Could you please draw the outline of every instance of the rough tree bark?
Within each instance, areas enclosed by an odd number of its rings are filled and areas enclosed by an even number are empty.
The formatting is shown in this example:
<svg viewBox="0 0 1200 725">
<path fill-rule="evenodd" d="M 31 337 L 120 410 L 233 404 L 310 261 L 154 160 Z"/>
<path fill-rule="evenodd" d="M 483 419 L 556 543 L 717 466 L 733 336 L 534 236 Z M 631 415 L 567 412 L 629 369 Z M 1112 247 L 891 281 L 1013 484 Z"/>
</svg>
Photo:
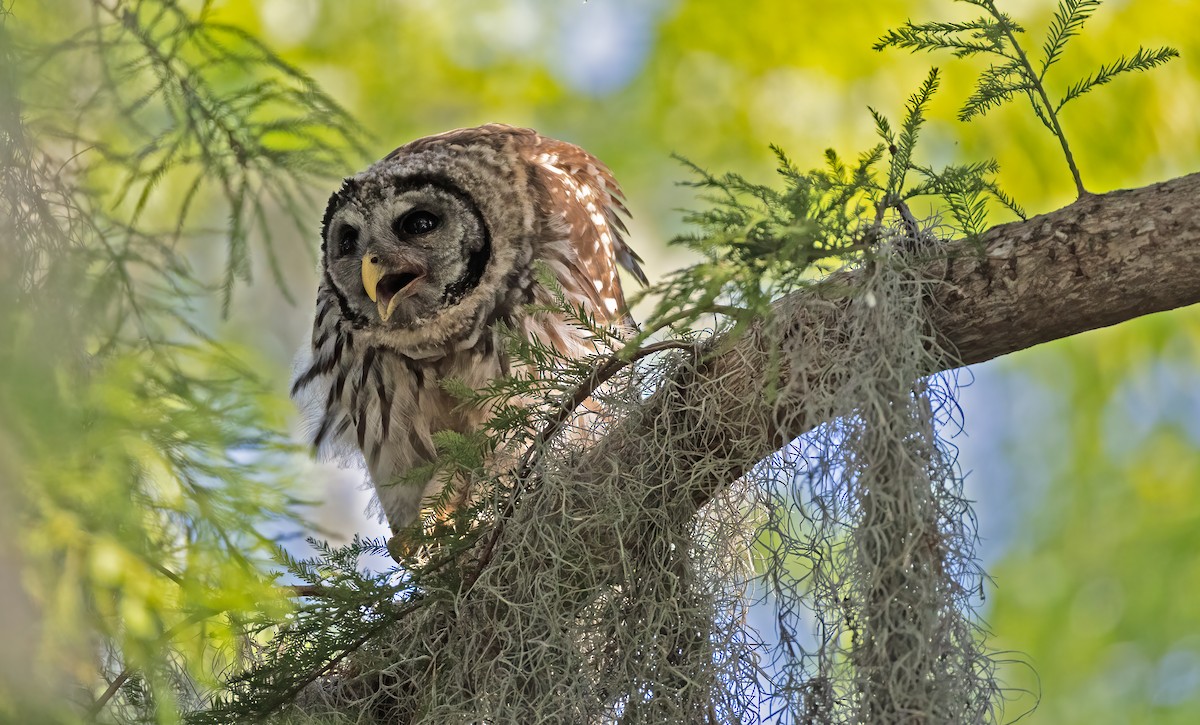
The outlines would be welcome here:
<svg viewBox="0 0 1200 725">
<path fill-rule="evenodd" d="M 922 264 L 922 276 L 935 281 L 930 302 L 933 331 L 943 348 L 956 352 L 941 369 L 977 363 L 1043 343 L 1153 313 L 1200 302 L 1200 173 L 1145 187 L 1087 196 L 1056 212 L 992 228 L 978 241 L 947 244 L 945 255 Z M 760 326 L 720 355 L 713 356 L 665 386 L 647 401 L 642 413 L 625 422 L 589 451 L 584 466 L 604 467 L 657 456 L 655 428 L 694 431 L 694 450 L 708 451 L 702 473 L 692 478 L 689 492 L 672 492 L 698 507 L 745 472 L 746 445 L 753 443 L 763 448 L 754 452 L 759 460 L 821 421 L 791 421 L 787 430 L 780 429 L 763 394 L 762 371 L 767 370 L 783 336 L 813 324 L 837 330 L 841 294 L 855 281 L 853 271 L 779 301 L 774 330 Z M 812 295 L 828 295 L 831 301 L 818 316 L 799 302 Z M 729 425 L 729 415 L 707 416 L 705 410 L 744 411 L 741 427 Z M 713 466 L 713 460 L 729 458 L 728 467 Z"/>
</svg>

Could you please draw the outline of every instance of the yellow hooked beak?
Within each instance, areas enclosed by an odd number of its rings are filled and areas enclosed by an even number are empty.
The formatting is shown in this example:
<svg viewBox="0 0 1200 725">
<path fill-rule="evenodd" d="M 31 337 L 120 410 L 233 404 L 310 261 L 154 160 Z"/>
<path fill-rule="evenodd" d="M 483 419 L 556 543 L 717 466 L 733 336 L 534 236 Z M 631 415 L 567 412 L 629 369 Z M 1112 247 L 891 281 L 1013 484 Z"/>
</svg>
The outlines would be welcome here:
<svg viewBox="0 0 1200 725">
<path fill-rule="evenodd" d="M 379 281 L 384 274 L 375 256 L 369 252 L 362 257 L 361 272 L 364 289 L 372 302 L 376 302 L 380 316 L 384 322 L 388 320 L 394 308 L 397 298 L 394 294 L 386 303 L 379 302 L 377 290 Z"/>
<path fill-rule="evenodd" d="M 379 279 L 382 277 L 382 272 L 377 262 L 377 258 L 373 257 L 371 253 L 367 253 L 362 258 L 361 271 L 363 286 L 369 298 L 374 302 L 377 300 L 377 287 Z"/>
<path fill-rule="evenodd" d="M 361 259 L 361 273 L 364 290 L 372 302 L 376 303 L 380 317 L 385 323 L 389 320 L 401 298 L 409 296 L 413 290 L 413 283 L 424 277 L 424 270 L 417 267 L 397 270 L 391 269 L 385 270 L 380 263 L 378 255 L 368 251 Z M 386 278 L 384 285 L 379 283 Z"/>
</svg>

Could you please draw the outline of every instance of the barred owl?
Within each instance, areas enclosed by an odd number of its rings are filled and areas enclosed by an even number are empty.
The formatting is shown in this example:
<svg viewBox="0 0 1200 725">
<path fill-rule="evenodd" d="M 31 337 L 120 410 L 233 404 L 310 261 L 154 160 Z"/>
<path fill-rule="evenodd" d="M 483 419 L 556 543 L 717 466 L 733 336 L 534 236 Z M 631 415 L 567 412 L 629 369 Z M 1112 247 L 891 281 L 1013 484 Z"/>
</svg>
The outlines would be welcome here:
<svg viewBox="0 0 1200 725">
<path fill-rule="evenodd" d="M 541 136 L 532 130 L 494 124 L 448 132 L 410 142 L 346 181 L 330 199 L 323 218 L 321 274 L 311 341 L 300 352 L 291 392 L 310 421 L 311 441 L 322 458 L 361 454 L 389 525 L 396 532 L 413 523 L 433 495 L 449 501 L 443 513 L 466 500 L 466 490 L 442 496 L 443 480 L 401 481 L 403 476 L 436 456 L 433 434 L 440 430 L 468 432 L 486 421 L 487 411 L 463 407 L 442 389 L 439 381 L 452 376 L 477 389 L 509 371 L 510 362 L 499 339 L 501 323 L 573 357 L 596 352 L 590 336 L 555 314 L 529 312 L 530 303 L 552 304 L 552 292 L 534 277 L 538 262 L 552 272 L 568 300 L 606 322 L 627 320 L 618 264 L 644 284 L 639 257 L 624 243 L 623 196 L 608 168 L 578 146 Z"/>
</svg>

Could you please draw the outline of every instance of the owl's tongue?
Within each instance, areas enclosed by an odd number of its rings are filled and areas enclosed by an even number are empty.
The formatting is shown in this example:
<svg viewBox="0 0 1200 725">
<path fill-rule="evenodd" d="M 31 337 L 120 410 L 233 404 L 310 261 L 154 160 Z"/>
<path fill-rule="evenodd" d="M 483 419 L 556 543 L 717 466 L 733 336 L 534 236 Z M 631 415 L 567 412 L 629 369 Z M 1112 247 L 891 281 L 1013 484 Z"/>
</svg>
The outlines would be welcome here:
<svg viewBox="0 0 1200 725">
<path fill-rule="evenodd" d="M 377 281 L 375 292 L 376 301 L 382 320 L 386 322 L 390 317 L 398 300 L 404 291 L 424 276 L 416 271 L 405 271 L 398 273 L 386 274 Z"/>
<path fill-rule="evenodd" d="M 404 272 L 402 273 L 386 275 L 379 280 L 376 287 L 376 293 L 378 302 L 385 305 L 398 293 L 421 276 L 414 272 Z"/>
<path fill-rule="evenodd" d="M 363 287 L 367 295 L 377 306 L 381 319 L 385 322 L 390 318 L 399 299 L 415 294 L 417 282 L 424 278 L 426 271 L 421 264 L 407 260 L 389 261 L 382 259 L 378 252 L 368 251 L 363 257 L 361 263 L 361 272 Z"/>
</svg>

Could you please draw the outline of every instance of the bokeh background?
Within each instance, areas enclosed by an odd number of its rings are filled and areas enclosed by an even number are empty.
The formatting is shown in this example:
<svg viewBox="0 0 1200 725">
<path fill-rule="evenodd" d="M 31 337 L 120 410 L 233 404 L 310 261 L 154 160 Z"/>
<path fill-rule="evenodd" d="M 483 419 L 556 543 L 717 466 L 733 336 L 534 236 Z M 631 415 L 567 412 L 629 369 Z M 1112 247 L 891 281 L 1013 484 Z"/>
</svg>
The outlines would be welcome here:
<svg viewBox="0 0 1200 725">
<path fill-rule="evenodd" d="M 417 136 L 493 121 L 524 125 L 582 145 L 609 164 L 624 187 L 633 216 L 631 239 L 652 279 L 687 262 L 666 241 L 683 231 L 679 209 L 696 205 L 676 153 L 714 172 L 735 171 L 765 182 L 773 175 L 769 142 L 782 146 L 802 169 L 820 165 L 826 147 L 850 157 L 875 143 L 868 105 L 895 119 L 932 64 L 945 72 L 918 155 L 928 165 L 998 159 L 1001 185 L 1033 214 L 1069 204 L 1074 190 L 1055 140 L 1018 104 L 965 126 L 954 119 L 980 65 L 968 60 L 871 50 L 875 38 L 906 20 L 966 18 L 974 8 L 947 0 L 798 1 L 628 0 L 221 0 L 212 4 L 212 18 L 244 28 L 311 76 L 362 123 L 366 146 L 374 158 Z M 1003 719 L 1012 720 L 1034 708 L 1028 723 L 1198 722 L 1200 713 L 1200 312 L 1193 308 L 1153 316 L 974 366 L 962 378 L 966 431 L 956 438 L 979 524 L 983 565 L 990 574 L 981 611 L 1005 660 L 1000 677 L 1008 688 Z M 1091 192 L 1143 185 L 1200 169 L 1200 2 L 1110 0 L 1071 45 L 1049 80 L 1057 89 L 1138 45 L 1174 45 L 1183 57 L 1149 74 L 1124 76 L 1066 109 L 1063 122 Z M 229 319 L 214 323 L 218 337 L 251 350 L 284 396 L 293 355 L 308 333 L 316 274 L 309 251 L 317 245 L 321 209 L 313 208 L 310 234 L 279 241 L 283 274 L 299 301 L 290 303 L 265 271 L 235 291 Z M 333 539 L 383 532 L 382 524 L 367 514 L 359 473 L 308 464 L 295 481 L 318 505 L 311 516 Z M 1055 6 L 1048 0 L 1005 0 L 999 4 L 1031 30 L 1036 46 Z M 194 258 L 218 273 L 222 252 L 197 249 Z M 18 12 L 37 16 L 36 3 L 18 4 Z"/>
</svg>

